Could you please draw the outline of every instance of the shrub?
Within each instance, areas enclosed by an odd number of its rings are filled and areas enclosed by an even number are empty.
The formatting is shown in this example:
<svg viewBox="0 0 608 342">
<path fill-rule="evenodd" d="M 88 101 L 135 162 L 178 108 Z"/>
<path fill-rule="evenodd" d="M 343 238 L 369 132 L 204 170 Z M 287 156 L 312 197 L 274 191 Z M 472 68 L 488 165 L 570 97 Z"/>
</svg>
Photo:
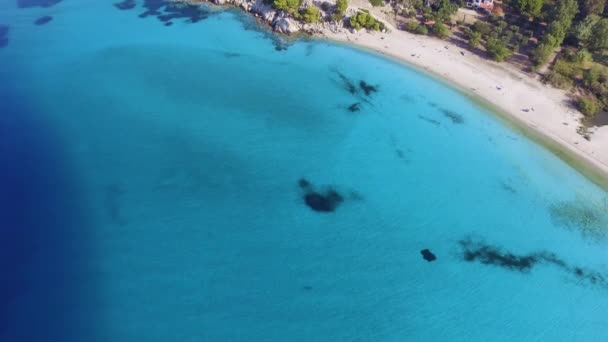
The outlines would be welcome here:
<svg viewBox="0 0 608 342">
<path fill-rule="evenodd" d="M 348 0 L 337 0 L 334 14 L 338 14 L 342 16 L 343 17 L 348 7 Z"/>
<path fill-rule="evenodd" d="M 273 4 L 276 9 L 285 11 L 292 14 L 292 13 L 296 12 L 299 7 L 301 4 L 301 0 L 273 0 Z"/>
<path fill-rule="evenodd" d="M 502 41 L 495 39 L 489 39 L 486 47 L 487 51 L 491 54 L 493 59 L 499 62 L 505 61 L 511 54 L 511 50 L 509 50 L 507 46 Z"/>
<path fill-rule="evenodd" d="M 562 59 L 559 59 L 555 64 L 553 68 L 554 71 L 559 73 L 565 76 L 571 77 L 571 78 L 576 76 L 578 70 L 577 66 L 573 63 L 570 63 Z"/>
<path fill-rule="evenodd" d="M 474 48 L 478 47 L 480 43 L 481 39 L 481 33 L 474 31 L 472 31 L 469 36 L 469 45 Z"/>
<path fill-rule="evenodd" d="M 443 39 L 449 36 L 450 32 L 446 25 L 441 22 L 437 22 L 432 26 L 432 30 L 435 35 L 440 38 Z"/>
<path fill-rule="evenodd" d="M 478 21 L 473 24 L 473 30 L 480 33 L 482 35 L 487 35 L 492 31 L 492 27 L 487 23 L 480 21 Z"/>
<path fill-rule="evenodd" d="M 421 25 L 416 21 L 410 21 L 406 23 L 406 29 L 411 32 L 415 32 L 418 28 Z"/>
<path fill-rule="evenodd" d="M 320 17 L 320 12 L 319 10 L 315 5 L 307 7 L 305 10 L 302 11 L 301 15 L 303 19 L 306 23 L 316 23 L 319 21 Z"/>
<path fill-rule="evenodd" d="M 583 64 L 591 62 L 593 59 L 592 55 L 589 51 L 585 49 L 580 49 L 575 55 L 574 53 L 573 60 L 574 62 L 579 64 Z"/>
<path fill-rule="evenodd" d="M 369 0 L 369 2 L 373 5 L 371 6 L 378 7 L 383 6 L 385 5 L 384 0 Z"/>
<path fill-rule="evenodd" d="M 348 7 L 348 0 L 337 0 L 334 8 L 334 12 L 331 15 L 332 20 L 339 21 L 340 21 L 344 18 L 346 11 Z M 329 11 L 327 10 L 323 10 L 327 12 Z"/>
<path fill-rule="evenodd" d="M 573 84 L 572 79 L 557 72 L 553 71 L 548 75 L 547 80 L 550 84 L 557 88 L 562 89 L 568 89 L 572 88 Z"/>
<path fill-rule="evenodd" d="M 359 12 L 349 18 L 349 22 L 350 26 L 357 30 L 364 28 L 376 31 L 381 30 L 385 27 L 381 22 L 376 19 L 369 14 L 364 12 Z"/>
<path fill-rule="evenodd" d="M 599 106 L 597 102 L 594 98 L 590 97 L 580 97 L 577 104 L 578 109 L 586 116 L 590 117 L 595 115 L 600 110 Z"/>
<path fill-rule="evenodd" d="M 424 25 L 419 25 L 415 31 L 415 33 L 422 35 L 426 35 L 428 34 L 428 30 L 426 26 Z"/>
</svg>

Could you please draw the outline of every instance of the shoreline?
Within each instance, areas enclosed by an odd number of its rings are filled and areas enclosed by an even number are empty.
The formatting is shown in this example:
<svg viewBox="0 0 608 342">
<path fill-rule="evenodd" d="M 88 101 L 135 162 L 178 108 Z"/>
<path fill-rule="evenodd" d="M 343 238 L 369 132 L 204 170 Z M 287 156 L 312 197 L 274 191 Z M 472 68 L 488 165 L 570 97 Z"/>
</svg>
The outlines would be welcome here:
<svg viewBox="0 0 608 342">
<path fill-rule="evenodd" d="M 550 87 L 522 72 L 484 59 L 448 42 L 431 37 L 417 35 L 393 29 L 391 33 L 365 32 L 352 33 L 345 30 L 337 33 L 325 30 L 322 35 L 314 35 L 313 38 L 367 51 L 396 61 L 423 73 L 453 88 L 499 118 L 505 123 L 541 145 L 605 190 L 608 190 L 608 126 L 594 128 L 591 141 L 587 140 L 577 132 L 582 114 L 568 104 L 570 100 L 565 91 Z"/>
<path fill-rule="evenodd" d="M 608 192 L 608 125 L 590 129 L 591 139 L 587 140 L 577 131 L 584 116 L 573 107 L 566 91 L 549 86 L 509 64 L 499 64 L 476 55 L 447 41 L 428 36 L 423 36 L 399 30 L 385 20 L 380 8 L 374 8 L 365 0 L 349 7 L 346 14 L 353 14 L 363 8 L 384 23 L 389 32 L 371 32 L 364 30 L 354 32 L 339 25 L 327 23 L 301 26 L 298 33 L 273 30 L 273 24 L 278 20 L 290 19 L 259 0 L 171 0 L 177 2 L 192 4 L 210 3 L 221 8 L 234 8 L 252 15 L 261 26 L 266 26 L 276 34 L 284 38 L 302 39 L 302 34 L 307 34 L 306 39 L 328 42 L 366 51 L 375 54 L 416 70 L 454 89 L 511 127 L 545 148 L 603 189 Z M 291 25 L 299 25 L 291 20 Z"/>
</svg>

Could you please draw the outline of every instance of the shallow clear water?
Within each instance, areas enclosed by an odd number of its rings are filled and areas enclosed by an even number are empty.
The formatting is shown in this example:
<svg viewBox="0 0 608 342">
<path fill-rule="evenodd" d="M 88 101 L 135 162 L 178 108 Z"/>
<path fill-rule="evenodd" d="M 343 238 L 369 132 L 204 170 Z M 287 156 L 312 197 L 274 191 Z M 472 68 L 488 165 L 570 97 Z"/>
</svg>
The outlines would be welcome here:
<svg viewBox="0 0 608 342">
<path fill-rule="evenodd" d="M 5 341 L 596 341 L 608 340 L 608 247 L 602 228 L 608 225 L 606 193 L 541 147 L 511 129 L 455 91 L 407 67 L 364 52 L 320 42 L 301 41 L 285 46 L 238 12 L 195 13 L 200 21 L 190 24 L 187 16 L 169 19 L 161 1 L 146 1 L 147 6 L 160 5 L 157 15 L 138 16 L 147 10 L 139 0 L 132 9 L 120 10 L 109 1 L 12 0 L 0 2 L 0 25 L 7 25 L 0 51 L 0 261 L 0 340 Z M 320 204 L 328 213 L 308 207 L 305 195 L 326 195 L 332 188 L 343 201 Z M 437 260 L 428 263 L 420 253 L 429 248 Z M 34 24 L 42 16 L 53 17 L 41 25 Z M 376 88 L 365 95 L 365 84 Z"/>
</svg>

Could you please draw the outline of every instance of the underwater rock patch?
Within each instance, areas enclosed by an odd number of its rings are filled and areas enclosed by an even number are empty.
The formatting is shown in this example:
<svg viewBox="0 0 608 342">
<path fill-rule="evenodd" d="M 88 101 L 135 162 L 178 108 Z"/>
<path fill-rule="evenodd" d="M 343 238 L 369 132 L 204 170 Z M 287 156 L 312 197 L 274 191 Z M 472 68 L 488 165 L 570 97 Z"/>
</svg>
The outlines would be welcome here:
<svg viewBox="0 0 608 342">
<path fill-rule="evenodd" d="M 601 286 L 608 289 L 608 276 L 596 271 L 591 270 L 584 267 L 571 265 L 554 253 L 543 251 L 527 254 L 519 255 L 506 251 L 499 247 L 493 245 L 487 244 L 481 240 L 474 240 L 469 237 L 459 241 L 462 251 L 462 257 L 465 262 L 479 262 L 485 265 L 490 265 L 504 268 L 511 271 L 517 271 L 528 274 L 535 267 L 541 264 L 552 265 L 558 268 L 582 282 L 589 283 L 593 285 Z"/>
<path fill-rule="evenodd" d="M 359 82 L 359 86 L 363 91 L 366 96 L 370 96 L 372 94 L 377 92 L 379 87 L 371 85 L 362 80 Z"/>
<path fill-rule="evenodd" d="M 313 185 L 306 179 L 303 178 L 298 181 L 298 185 L 304 192 L 303 198 L 306 205 L 313 211 L 327 213 L 334 212 L 344 201 L 344 197 L 331 187 L 322 191 L 315 190 Z"/>
<path fill-rule="evenodd" d="M 441 113 L 446 117 L 450 119 L 454 124 L 463 124 L 464 122 L 464 117 L 461 115 L 451 110 L 445 109 L 440 109 Z"/>
<path fill-rule="evenodd" d="M 171 26 L 173 24 L 165 24 L 174 19 L 187 19 L 184 21 L 191 23 L 196 23 L 209 17 L 212 12 L 198 5 L 173 2 L 165 0 L 144 0 L 143 6 L 146 10 L 138 15 L 141 18 L 146 18 L 152 15 L 162 22 L 167 26 Z M 126 0 L 122 2 L 114 4 L 115 7 L 121 10 L 133 9 L 136 4 L 134 1 Z"/>
<path fill-rule="evenodd" d="M 354 82 L 345 75 L 339 71 L 338 70 L 334 70 L 334 71 L 338 76 L 342 82 L 343 87 L 348 93 L 353 94 L 357 94 L 358 91 L 356 86 Z"/>
<path fill-rule="evenodd" d="M 9 29 L 10 31 L 9 26 L 0 24 L 0 48 L 4 48 L 4 47 L 8 46 L 9 41 L 8 39 Z"/>
<path fill-rule="evenodd" d="M 116 2 L 114 5 L 115 7 L 121 10 L 129 10 L 135 8 L 136 4 L 135 0 L 125 0 L 117 4 Z"/>
<path fill-rule="evenodd" d="M 320 212 L 333 212 L 344 200 L 342 196 L 333 190 L 327 190 L 324 194 L 316 192 L 311 192 L 305 195 L 305 201 L 308 206 L 315 211 Z"/>
<path fill-rule="evenodd" d="M 552 204 L 549 208 L 550 214 L 552 219 L 555 224 L 570 230 L 579 230 L 583 236 L 589 237 L 597 239 L 605 238 L 608 231 L 608 204 L 596 203 L 590 200 L 585 200 L 579 199 Z"/>
<path fill-rule="evenodd" d="M 441 123 L 439 121 L 426 117 L 427 116 L 418 115 L 418 118 L 431 124 L 438 126 L 440 126 Z"/>
<path fill-rule="evenodd" d="M 35 25 L 40 26 L 44 25 L 48 23 L 53 20 L 53 17 L 51 16 L 45 16 L 38 18 L 34 23 Z"/>
<path fill-rule="evenodd" d="M 16 5 L 20 8 L 41 7 L 51 7 L 61 2 L 63 0 L 18 0 Z"/>
<path fill-rule="evenodd" d="M 350 112 L 359 112 L 360 110 L 360 102 L 355 102 L 357 103 L 354 103 L 347 108 Z"/>
<path fill-rule="evenodd" d="M 428 262 L 432 262 L 436 260 L 437 259 L 436 255 L 432 253 L 429 249 L 424 249 L 420 251 L 420 252 L 424 260 L 425 260 Z"/>
</svg>

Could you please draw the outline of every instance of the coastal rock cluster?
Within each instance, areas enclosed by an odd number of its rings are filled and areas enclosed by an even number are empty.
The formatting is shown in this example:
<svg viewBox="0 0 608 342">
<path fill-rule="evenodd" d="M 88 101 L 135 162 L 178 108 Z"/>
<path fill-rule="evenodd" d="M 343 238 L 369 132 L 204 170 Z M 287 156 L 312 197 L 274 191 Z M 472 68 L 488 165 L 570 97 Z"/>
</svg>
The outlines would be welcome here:
<svg viewBox="0 0 608 342">
<path fill-rule="evenodd" d="M 322 23 L 305 23 L 299 22 L 290 17 L 285 11 L 275 9 L 272 4 L 263 0 L 208 0 L 212 3 L 221 6 L 231 6 L 238 7 L 252 14 L 261 21 L 266 23 L 272 27 L 277 32 L 285 34 L 294 34 L 300 32 L 312 34 L 319 33 L 326 29 L 330 30 L 334 32 L 341 29 L 342 22 Z M 208 1 L 204 0 L 175 0 L 173 1 L 185 3 L 192 5 L 199 4 Z M 321 17 L 328 15 L 321 10 Z"/>
</svg>

